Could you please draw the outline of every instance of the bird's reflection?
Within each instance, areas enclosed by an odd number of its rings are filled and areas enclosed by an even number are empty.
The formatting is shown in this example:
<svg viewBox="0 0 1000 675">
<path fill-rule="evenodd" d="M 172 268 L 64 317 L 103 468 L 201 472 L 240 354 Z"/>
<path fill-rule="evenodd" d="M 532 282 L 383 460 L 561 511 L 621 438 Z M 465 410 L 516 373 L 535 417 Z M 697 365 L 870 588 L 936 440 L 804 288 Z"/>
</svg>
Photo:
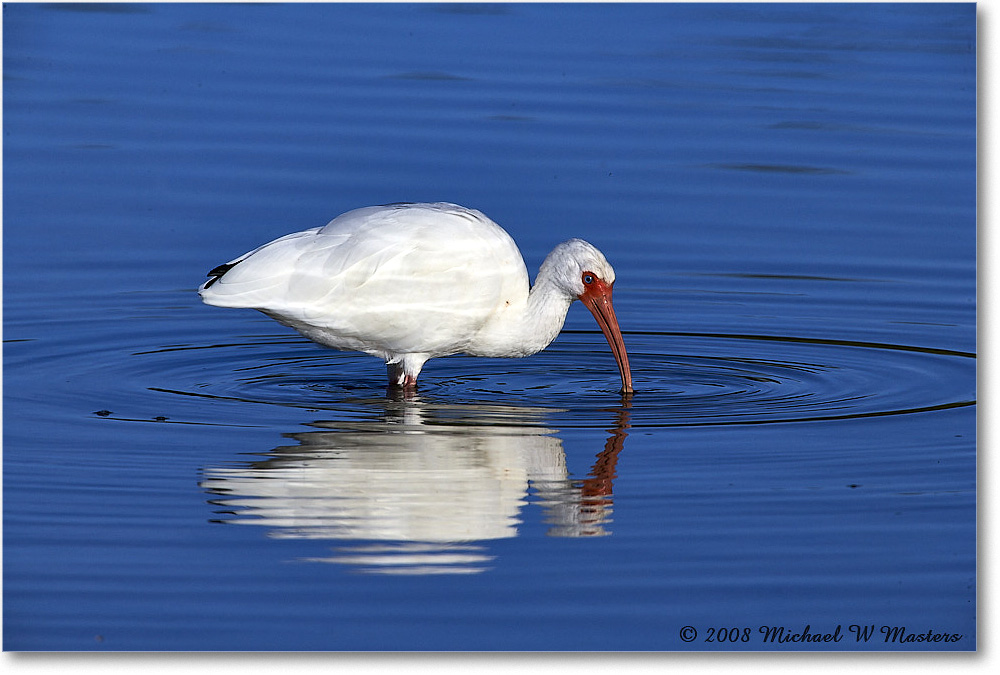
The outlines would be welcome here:
<svg viewBox="0 0 1000 675">
<path fill-rule="evenodd" d="M 365 542 L 333 548 L 332 555 L 310 560 L 346 564 L 365 572 L 406 574 L 473 573 L 489 569 L 492 559 L 484 541 L 515 537 L 534 505 L 541 505 L 550 536 L 575 537 L 607 535 L 616 462 L 626 436 L 627 407 L 612 412 L 615 427 L 586 479 L 571 479 L 560 437 L 546 423 L 552 409 L 486 405 L 432 404 L 417 397 L 402 401 L 381 400 L 364 402 L 360 413 L 344 420 L 313 422 L 317 430 L 287 435 L 298 444 L 275 448 L 265 460 L 234 467 L 207 468 L 201 486 L 212 495 L 221 522 L 268 526 L 271 537 Z"/>
</svg>

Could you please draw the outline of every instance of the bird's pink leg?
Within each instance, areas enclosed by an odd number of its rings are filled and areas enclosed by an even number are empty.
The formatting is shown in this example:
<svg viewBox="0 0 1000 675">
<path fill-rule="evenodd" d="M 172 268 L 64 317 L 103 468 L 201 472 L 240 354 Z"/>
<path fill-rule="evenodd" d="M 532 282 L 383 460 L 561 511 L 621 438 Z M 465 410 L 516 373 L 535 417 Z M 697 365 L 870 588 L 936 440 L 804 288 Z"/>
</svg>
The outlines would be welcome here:
<svg viewBox="0 0 1000 675">
<path fill-rule="evenodd" d="M 401 389 L 404 393 L 411 394 L 416 393 L 417 381 L 417 376 L 404 373 L 403 367 L 402 363 L 391 363 L 387 365 L 387 371 L 390 390 L 397 390 Z"/>
</svg>

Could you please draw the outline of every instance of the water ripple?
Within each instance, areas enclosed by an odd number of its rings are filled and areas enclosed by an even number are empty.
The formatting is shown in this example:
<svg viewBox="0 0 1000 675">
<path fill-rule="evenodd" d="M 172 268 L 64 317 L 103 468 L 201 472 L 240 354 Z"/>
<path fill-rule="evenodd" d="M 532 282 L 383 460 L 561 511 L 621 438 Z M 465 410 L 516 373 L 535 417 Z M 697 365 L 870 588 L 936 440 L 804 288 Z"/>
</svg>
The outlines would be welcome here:
<svg viewBox="0 0 1000 675">
<path fill-rule="evenodd" d="M 429 362 L 419 388 L 421 400 L 467 406 L 487 402 L 557 412 L 562 426 L 600 426 L 593 413 L 621 403 L 630 409 L 633 427 L 665 427 L 826 421 L 921 413 L 974 404 L 975 354 L 929 347 L 785 336 L 692 333 L 634 332 L 626 334 L 637 392 L 626 398 L 617 393 L 617 373 L 599 333 L 566 331 L 548 350 L 524 360 L 449 358 Z M 297 339 L 267 338 L 213 345 L 175 346 L 134 355 L 168 362 L 155 367 L 173 371 L 170 380 L 187 386 L 151 387 L 157 392 L 313 410 L 355 410 L 359 402 L 385 397 L 382 366 L 371 358 L 318 349 Z"/>
</svg>

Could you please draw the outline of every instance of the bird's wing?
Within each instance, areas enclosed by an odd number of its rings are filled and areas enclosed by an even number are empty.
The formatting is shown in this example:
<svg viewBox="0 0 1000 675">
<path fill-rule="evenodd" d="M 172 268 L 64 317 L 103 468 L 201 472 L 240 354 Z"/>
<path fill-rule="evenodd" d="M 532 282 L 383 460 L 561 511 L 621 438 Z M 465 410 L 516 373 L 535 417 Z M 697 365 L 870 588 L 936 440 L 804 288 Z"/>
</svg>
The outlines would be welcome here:
<svg viewBox="0 0 1000 675">
<path fill-rule="evenodd" d="M 324 227 L 283 237 L 242 258 L 202 295 L 212 304 L 257 308 L 293 325 L 320 327 L 330 338 L 323 341 L 336 347 L 338 337 L 355 349 L 359 340 L 372 344 L 374 350 L 401 353 L 462 351 L 464 342 L 507 302 L 528 296 L 527 270 L 513 241 L 501 228 L 479 213 L 447 205 L 407 206 L 363 208 L 340 216 Z"/>
<path fill-rule="evenodd" d="M 294 271 L 297 260 L 306 252 L 316 247 L 316 236 L 321 227 L 284 236 L 249 252 L 212 270 L 208 275 L 212 277 L 198 290 L 205 302 L 216 306 L 262 308 L 284 295 L 289 277 Z M 327 243 L 335 246 L 334 240 L 330 239 Z"/>
</svg>

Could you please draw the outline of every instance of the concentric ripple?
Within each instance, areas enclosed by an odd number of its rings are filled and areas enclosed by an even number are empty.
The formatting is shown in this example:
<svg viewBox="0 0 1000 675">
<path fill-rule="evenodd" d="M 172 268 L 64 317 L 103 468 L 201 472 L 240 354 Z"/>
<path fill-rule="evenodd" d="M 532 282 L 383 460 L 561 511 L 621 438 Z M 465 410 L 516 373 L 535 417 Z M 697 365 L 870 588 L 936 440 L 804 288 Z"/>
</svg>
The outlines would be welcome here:
<svg viewBox="0 0 1000 675">
<path fill-rule="evenodd" d="M 723 334 L 627 333 L 636 394 L 623 398 L 613 360 L 598 332 L 566 332 L 547 350 L 526 359 L 479 359 L 451 357 L 429 361 L 422 377 L 418 395 L 424 401 L 461 405 L 489 403 L 523 408 L 560 410 L 560 425 L 593 426 L 593 411 L 621 404 L 630 408 L 631 426 L 657 427 L 801 422 L 912 414 L 975 404 L 975 354 L 914 346 L 791 337 Z M 358 401 L 385 398 L 383 365 L 368 356 L 323 350 L 296 338 L 269 337 L 234 344 L 178 346 L 140 353 L 143 358 L 172 361 L 156 367 L 174 371 L 169 379 L 175 383 L 187 381 L 187 387 L 153 387 L 167 393 L 307 409 L 348 411 Z"/>
</svg>

